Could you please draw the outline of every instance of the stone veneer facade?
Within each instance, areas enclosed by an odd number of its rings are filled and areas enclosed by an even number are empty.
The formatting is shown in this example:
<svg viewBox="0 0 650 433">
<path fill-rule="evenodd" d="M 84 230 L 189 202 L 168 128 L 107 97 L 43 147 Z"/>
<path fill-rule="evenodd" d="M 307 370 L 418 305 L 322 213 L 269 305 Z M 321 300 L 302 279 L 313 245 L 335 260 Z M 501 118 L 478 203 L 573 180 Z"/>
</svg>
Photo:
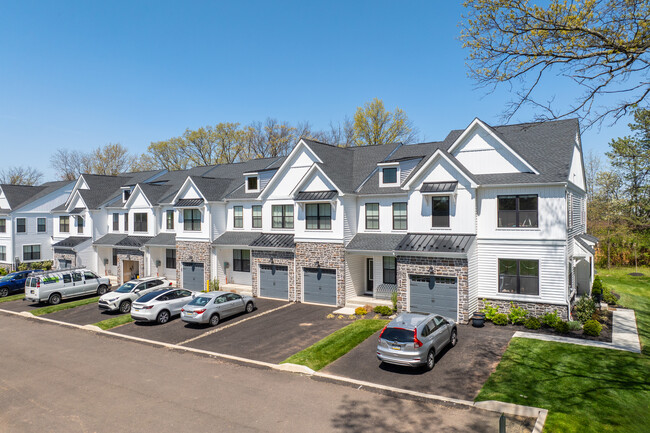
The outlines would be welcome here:
<svg viewBox="0 0 650 433">
<path fill-rule="evenodd" d="M 138 262 L 138 275 L 141 277 L 145 276 L 144 271 L 144 252 L 134 249 L 116 249 L 115 252 L 117 256 L 117 276 L 118 286 L 125 282 L 123 280 L 123 275 L 124 261 L 134 261 Z"/>
<path fill-rule="evenodd" d="M 70 260 L 71 264 L 71 267 L 76 267 L 76 253 L 71 250 L 54 250 L 53 261 L 53 269 L 61 269 L 60 264 L 60 260 Z"/>
<path fill-rule="evenodd" d="M 182 275 L 183 262 L 194 263 L 202 263 L 204 266 L 204 290 L 205 288 L 205 282 L 211 280 L 211 269 L 212 265 L 211 260 L 211 251 L 212 247 L 210 242 L 194 241 L 176 241 L 176 275 L 177 285 L 182 288 L 183 284 Z"/>
<path fill-rule="evenodd" d="M 259 289 L 259 264 L 271 264 L 271 258 L 274 265 L 288 266 L 288 282 L 289 286 L 288 291 L 288 299 L 291 301 L 301 301 L 297 295 L 295 282 L 296 280 L 294 272 L 295 269 L 294 264 L 295 256 L 293 251 L 254 250 L 251 250 L 251 271 L 252 293 L 255 297 L 260 296 Z"/>
<path fill-rule="evenodd" d="M 552 313 L 556 310 L 561 318 L 566 321 L 568 318 L 568 310 L 567 305 L 562 305 L 528 302 L 512 301 L 512 304 L 516 307 L 522 308 L 528 311 L 530 316 L 536 317 L 540 317 L 547 313 Z M 503 300 L 479 298 L 478 304 L 479 311 L 483 309 L 487 300 L 492 306 L 498 307 L 499 313 L 503 313 L 507 314 L 511 308 L 511 301 Z"/>
<path fill-rule="evenodd" d="M 345 303 L 345 250 L 343 244 L 333 243 L 321 243 L 301 242 L 295 244 L 295 249 L 296 271 L 297 275 L 295 280 L 296 300 L 302 301 L 302 279 L 303 268 L 316 268 L 317 261 L 322 269 L 336 269 L 337 286 L 336 291 L 337 306 L 343 307 Z"/>
<path fill-rule="evenodd" d="M 397 304 L 398 311 L 406 311 L 408 307 L 408 294 L 409 274 L 426 275 L 430 275 L 430 268 L 433 267 L 433 275 L 440 276 L 457 278 L 458 290 L 458 320 L 463 323 L 468 321 L 470 316 L 469 307 L 468 264 L 467 259 L 461 258 L 444 258 L 420 256 L 397 256 L 396 260 L 397 268 L 398 301 Z"/>
</svg>

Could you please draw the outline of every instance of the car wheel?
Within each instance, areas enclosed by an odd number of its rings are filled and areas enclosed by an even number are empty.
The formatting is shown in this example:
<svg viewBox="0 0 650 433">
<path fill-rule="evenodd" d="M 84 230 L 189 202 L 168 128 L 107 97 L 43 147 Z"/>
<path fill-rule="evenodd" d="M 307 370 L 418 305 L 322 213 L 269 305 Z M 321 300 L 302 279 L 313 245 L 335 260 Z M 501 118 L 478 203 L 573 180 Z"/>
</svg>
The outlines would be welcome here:
<svg viewBox="0 0 650 433">
<path fill-rule="evenodd" d="M 209 321 L 209 325 L 213 327 L 218 325 L 220 321 L 218 314 L 214 314 L 210 317 Z"/>
<path fill-rule="evenodd" d="M 451 347 L 454 347 L 457 343 L 458 342 L 457 331 L 456 329 L 453 329 L 451 333 L 450 340 L 451 341 L 449 343 Z"/>
<path fill-rule="evenodd" d="M 127 300 L 128 301 L 122 301 L 119 306 L 119 311 L 122 313 L 126 313 L 130 312 L 131 308 L 131 302 Z"/>
<path fill-rule="evenodd" d="M 98 287 L 97 294 L 100 295 L 100 296 L 103 295 L 107 292 L 107 286 L 103 285 L 101 285 Z"/>
<path fill-rule="evenodd" d="M 170 318 L 170 315 L 168 311 L 166 310 L 162 310 L 158 315 L 156 321 L 160 324 L 164 324 L 168 322 Z"/>
<path fill-rule="evenodd" d="M 245 309 L 246 313 L 250 313 L 253 312 L 254 308 L 254 306 L 252 302 L 248 302 Z"/>
<path fill-rule="evenodd" d="M 61 297 L 58 293 L 54 293 L 50 295 L 48 302 L 52 305 L 56 305 L 60 303 L 61 301 Z"/>
<path fill-rule="evenodd" d="M 9 292 L 9 289 L 5 287 L 5 288 L 0 289 L 0 298 L 8 296 Z"/>
<path fill-rule="evenodd" d="M 433 350 L 433 349 L 428 352 L 426 360 L 425 368 L 429 371 L 433 369 L 435 365 L 435 354 Z"/>
</svg>

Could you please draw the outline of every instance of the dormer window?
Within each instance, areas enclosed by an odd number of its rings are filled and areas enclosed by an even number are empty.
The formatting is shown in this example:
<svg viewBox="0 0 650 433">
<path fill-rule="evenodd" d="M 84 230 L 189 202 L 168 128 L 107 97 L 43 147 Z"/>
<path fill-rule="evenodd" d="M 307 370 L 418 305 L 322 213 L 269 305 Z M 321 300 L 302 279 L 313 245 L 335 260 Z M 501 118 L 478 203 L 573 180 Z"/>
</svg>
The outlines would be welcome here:
<svg viewBox="0 0 650 433">
<path fill-rule="evenodd" d="M 387 167 L 382 169 L 383 184 L 396 184 L 397 182 L 397 167 Z"/>
<path fill-rule="evenodd" d="M 246 192 L 255 192 L 259 191 L 259 178 L 256 176 L 248 176 L 246 179 Z"/>
<path fill-rule="evenodd" d="M 131 194 L 131 191 L 129 190 L 124 190 L 123 193 L 123 202 L 129 201 L 128 200 Z"/>
</svg>

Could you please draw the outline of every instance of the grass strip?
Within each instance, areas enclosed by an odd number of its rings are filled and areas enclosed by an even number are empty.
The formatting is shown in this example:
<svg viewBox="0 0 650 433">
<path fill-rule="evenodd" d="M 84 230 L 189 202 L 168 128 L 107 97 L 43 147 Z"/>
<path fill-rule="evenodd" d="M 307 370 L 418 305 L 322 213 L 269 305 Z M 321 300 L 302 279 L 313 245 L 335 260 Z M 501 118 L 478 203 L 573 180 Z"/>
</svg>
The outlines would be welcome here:
<svg viewBox="0 0 650 433">
<path fill-rule="evenodd" d="M 8 302 L 12 301 L 21 300 L 25 297 L 24 293 L 20 293 L 18 294 L 1 298 L 0 299 L 0 303 Z"/>
<path fill-rule="evenodd" d="M 39 308 L 31 311 L 32 314 L 36 316 L 40 316 L 53 313 L 55 312 L 73 308 L 80 306 L 94 303 L 98 301 L 99 297 L 94 297 L 70 302 L 61 303 L 57 305 L 52 305 L 45 307 Z"/>
<path fill-rule="evenodd" d="M 341 357 L 386 325 L 390 321 L 377 319 L 368 319 L 364 320 L 358 320 L 343 328 L 336 331 L 318 342 L 286 359 L 281 363 L 290 363 L 304 365 L 316 371 L 321 369 L 330 363 Z"/>
<path fill-rule="evenodd" d="M 95 323 L 94 326 L 97 326 L 103 330 L 107 330 L 115 327 L 130 323 L 134 321 L 130 314 L 124 314 L 119 316 L 108 319 Z"/>
</svg>

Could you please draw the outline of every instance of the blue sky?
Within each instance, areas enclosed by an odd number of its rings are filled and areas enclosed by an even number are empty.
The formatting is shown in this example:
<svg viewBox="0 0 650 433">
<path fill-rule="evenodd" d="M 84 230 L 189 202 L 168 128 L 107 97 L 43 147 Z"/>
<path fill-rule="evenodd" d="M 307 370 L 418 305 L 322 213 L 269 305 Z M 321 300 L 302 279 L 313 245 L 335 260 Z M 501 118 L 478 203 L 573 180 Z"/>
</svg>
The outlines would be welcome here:
<svg viewBox="0 0 650 433">
<path fill-rule="evenodd" d="M 462 7 L 448 2 L 329 1 L 325 2 L 200 2 L 128 1 L 94 2 L 82 1 L 48 2 L 6 1 L 0 9 L 0 139 L 3 166 L 26 164 L 44 171 L 46 181 L 57 177 L 49 165 L 49 156 L 58 148 L 89 150 L 113 141 L 121 143 L 134 153 L 144 152 L 149 143 L 179 135 L 186 129 L 227 121 L 245 124 L 270 117 L 291 122 L 309 121 L 315 129 L 325 129 L 330 121 L 338 121 L 374 97 L 382 98 L 388 109 L 402 108 L 427 140 L 442 140 L 450 129 L 464 128 L 476 116 L 493 125 L 503 123 L 500 118 L 511 91 L 504 87 L 489 95 L 466 76 L 465 56 L 459 38 Z M 627 133 L 627 119 L 610 128 L 607 124 L 582 134 L 585 149 L 604 154 L 611 139 Z M 560 79 L 546 89 L 560 99 L 575 94 L 575 89 Z M 511 123 L 532 120 L 534 113 L 524 110 Z"/>
</svg>

